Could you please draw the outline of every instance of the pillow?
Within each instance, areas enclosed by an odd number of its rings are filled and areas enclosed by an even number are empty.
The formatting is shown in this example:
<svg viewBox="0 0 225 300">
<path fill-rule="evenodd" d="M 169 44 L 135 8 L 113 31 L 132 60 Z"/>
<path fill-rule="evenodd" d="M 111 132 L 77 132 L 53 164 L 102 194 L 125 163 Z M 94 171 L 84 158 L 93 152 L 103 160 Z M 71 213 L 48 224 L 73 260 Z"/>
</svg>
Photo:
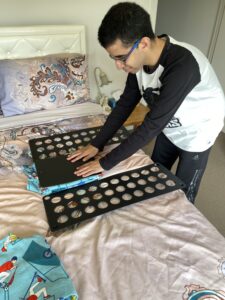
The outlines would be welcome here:
<svg viewBox="0 0 225 300">
<path fill-rule="evenodd" d="M 80 54 L 59 54 L 57 55 L 50 55 L 42 57 L 10 60 L 4 60 L 0 61 L 0 80 L 2 87 L 0 91 L 1 108 L 4 116 L 10 116 L 27 113 L 44 109 L 52 109 L 84 102 L 90 99 L 89 93 L 87 69 L 87 56 Z"/>
</svg>

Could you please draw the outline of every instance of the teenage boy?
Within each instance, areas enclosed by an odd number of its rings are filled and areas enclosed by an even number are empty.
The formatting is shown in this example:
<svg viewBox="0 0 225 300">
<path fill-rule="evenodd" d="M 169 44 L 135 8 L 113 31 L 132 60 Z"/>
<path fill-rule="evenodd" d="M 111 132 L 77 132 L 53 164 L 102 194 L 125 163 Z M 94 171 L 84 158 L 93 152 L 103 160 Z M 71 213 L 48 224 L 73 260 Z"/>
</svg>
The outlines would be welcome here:
<svg viewBox="0 0 225 300">
<path fill-rule="evenodd" d="M 152 161 L 159 162 L 170 170 L 175 161 L 179 158 L 176 174 L 187 185 L 186 194 L 188 199 L 193 203 L 197 193 L 201 179 L 205 170 L 210 150 L 223 126 L 224 116 L 224 94 L 216 76 L 206 57 L 196 48 L 186 43 L 176 41 L 167 35 L 155 36 L 151 26 L 149 14 L 137 4 L 129 2 L 123 2 L 113 6 L 104 17 L 98 32 L 98 38 L 101 45 L 105 48 L 109 55 L 115 62 L 117 68 L 128 73 L 125 89 L 118 102 L 101 130 L 91 144 L 77 151 L 68 158 L 72 162 L 81 159 L 85 162 L 96 155 L 127 119 L 139 101 L 143 97 L 150 109 L 143 122 L 126 140 L 100 160 L 96 159 L 79 167 L 74 173 L 79 176 L 87 176 L 111 168 L 134 153 L 152 140 L 157 137 L 152 157 Z"/>
</svg>

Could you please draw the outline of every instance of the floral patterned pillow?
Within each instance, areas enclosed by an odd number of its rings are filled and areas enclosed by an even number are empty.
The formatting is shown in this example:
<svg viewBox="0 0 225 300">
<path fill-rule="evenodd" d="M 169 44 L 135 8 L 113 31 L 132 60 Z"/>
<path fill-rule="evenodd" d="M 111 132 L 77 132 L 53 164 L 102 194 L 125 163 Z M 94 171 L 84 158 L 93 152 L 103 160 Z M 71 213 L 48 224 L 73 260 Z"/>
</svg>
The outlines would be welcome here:
<svg viewBox="0 0 225 300">
<path fill-rule="evenodd" d="M 84 102 L 90 99 L 88 84 L 87 59 L 86 55 L 78 54 L 60 54 L 34 58 L 9 60 L 4 60 L 0 62 L 0 79 L 2 87 L 0 95 L 1 106 L 4 116 L 9 116 L 31 112 L 44 109 L 52 109 Z"/>
</svg>

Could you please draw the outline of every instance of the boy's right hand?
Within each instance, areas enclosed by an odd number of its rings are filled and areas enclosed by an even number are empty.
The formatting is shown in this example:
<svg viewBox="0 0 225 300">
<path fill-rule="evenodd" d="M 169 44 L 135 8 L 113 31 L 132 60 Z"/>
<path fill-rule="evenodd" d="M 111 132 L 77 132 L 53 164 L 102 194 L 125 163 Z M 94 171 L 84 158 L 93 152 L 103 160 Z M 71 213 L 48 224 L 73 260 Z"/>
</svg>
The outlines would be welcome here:
<svg viewBox="0 0 225 300">
<path fill-rule="evenodd" d="M 96 156 L 99 151 L 99 149 L 95 147 L 90 144 L 68 155 L 67 160 L 71 161 L 72 162 L 78 161 L 78 160 L 82 159 L 82 161 L 86 162 L 86 161 L 95 156 Z"/>
</svg>

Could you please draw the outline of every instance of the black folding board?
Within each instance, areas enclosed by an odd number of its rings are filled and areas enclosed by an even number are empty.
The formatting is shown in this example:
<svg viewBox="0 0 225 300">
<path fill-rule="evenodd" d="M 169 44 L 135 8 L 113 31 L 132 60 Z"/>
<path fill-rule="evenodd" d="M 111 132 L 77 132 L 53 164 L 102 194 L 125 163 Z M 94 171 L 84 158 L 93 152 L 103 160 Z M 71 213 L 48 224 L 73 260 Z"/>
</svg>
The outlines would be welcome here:
<svg viewBox="0 0 225 300">
<path fill-rule="evenodd" d="M 180 180 L 164 167 L 158 164 L 152 164 L 147 166 L 119 174 L 75 188 L 43 197 L 43 200 L 50 228 L 53 231 L 61 229 L 108 212 L 128 205 L 179 189 L 182 189 L 186 186 Z"/>
<path fill-rule="evenodd" d="M 74 174 L 74 170 L 84 162 L 78 161 L 74 163 L 67 161 L 67 155 L 80 147 L 89 144 L 91 140 L 95 137 L 98 132 L 100 131 L 101 127 L 93 127 L 95 128 L 90 128 L 79 130 L 69 132 L 30 140 L 29 141 L 31 152 L 37 171 L 41 188 L 70 182 L 80 179 L 82 179 Z M 122 142 L 128 135 L 127 130 L 122 126 L 117 132 L 113 138 L 107 143 L 108 145 Z"/>
</svg>

